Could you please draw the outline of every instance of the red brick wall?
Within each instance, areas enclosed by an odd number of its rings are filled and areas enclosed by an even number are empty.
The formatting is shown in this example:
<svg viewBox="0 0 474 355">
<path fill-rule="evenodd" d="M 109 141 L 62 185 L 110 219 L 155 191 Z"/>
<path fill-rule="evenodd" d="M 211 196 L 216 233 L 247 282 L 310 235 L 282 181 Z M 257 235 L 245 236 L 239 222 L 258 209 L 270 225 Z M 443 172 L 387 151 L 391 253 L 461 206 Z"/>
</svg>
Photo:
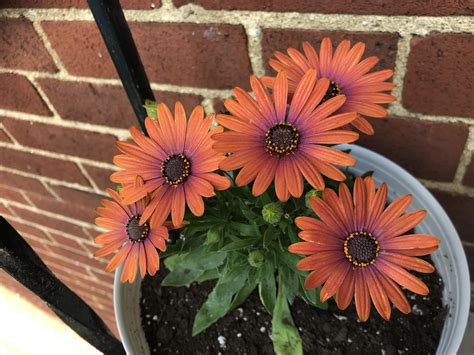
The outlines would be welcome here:
<svg viewBox="0 0 474 355">
<path fill-rule="evenodd" d="M 408 169 L 432 190 L 451 216 L 462 238 L 469 258 L 474 262 L 474 163 L 472 159 L 474 147 L 474 30 L 469 16 L 474 15 L 474 2 L 461 0 L 400 1 L 284 0 L 164 0 L 160 1 L 122 0 L 130 26 L 157 98 L 169 104 L 181 99 L 188 110 L 201 102 L 208 111 L 222 109 L 221 100 L 229 96 L 231 87 L 238 85 L 247 87 L 248 75 L 270 73 L 266 62 L 274 50 L 296 45 L 305 39 L 317 45 L 324 36 L 330 35 L 337 42 L 344 38 L 367 42 L 367 55 L 378 55 L 381 59 L 379 67 L 396 69 L 397 101 L 390 105 L 390 120 L 376 122 L 376 136 L 361 139 L 360 143 L 382 153 Z M 114 140 L 128 137 L 126 128 L 135 123 L 133 114 L 107 52 L 84 0 L 5 0 L 0 2 L 0 212 L 20 231 L 55 273 L 89 303 L 113 328 L 112 275 L 103 272 L 105 261 L 92 258 L 94 246 L 92 240 L 99 230 L 93 225 L 94 213 L 113 168 Z M 17 286 L 0 273 L 2 285 Z"/>
</svg>

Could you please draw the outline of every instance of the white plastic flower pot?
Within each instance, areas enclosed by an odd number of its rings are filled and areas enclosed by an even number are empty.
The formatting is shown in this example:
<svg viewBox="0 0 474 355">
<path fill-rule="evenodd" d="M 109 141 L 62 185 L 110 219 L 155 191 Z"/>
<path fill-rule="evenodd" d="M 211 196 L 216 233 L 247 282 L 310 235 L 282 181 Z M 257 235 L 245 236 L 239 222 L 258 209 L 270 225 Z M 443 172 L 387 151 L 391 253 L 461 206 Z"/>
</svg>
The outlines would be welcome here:
<svg viewBox="0 0 474 355">
<path fill-rule="evenodd" d="M 368 171 L 375 171 L 374 176 L 377 185 L 385 181 L 389 187 L 389 199 L 392 200 L 401 195 L 410 194 L 414 195 L 414 201 L 409 210 L 422 209 L 429 211 L 426 219 L 416 227 L 416 232 L 435 235 L 442 240 L 439 249 L 433 256 L 434 263 L 444 282 L 445 286 L 443 297 L 444 304 L 448 306 L 449 314 L 446 318 L 438 349 L 436 354 L 456 354 L 460 346 L 466 328 L 470 305 L 470 280 L 467 261 L 460 239 L 451 221 L 444 210 L 429 191 L 415 178 L 401 167 L 384 157 L 365 148 L 354 145 L 341 145 L 340 149 L 352 149 L 351 154 L 357 158 L 357 165 L 349 169 L 356 174 L 362 174 Z M 115 274 L 114 297 L 114 306 L 119 333 L 127 354 L 149 354 L 150 351 L 141 326 L 140 301 L 140 290 L 141 282 L 139 278 L 132 285 L 119 283 L 121 268 Z"/>
</svg>

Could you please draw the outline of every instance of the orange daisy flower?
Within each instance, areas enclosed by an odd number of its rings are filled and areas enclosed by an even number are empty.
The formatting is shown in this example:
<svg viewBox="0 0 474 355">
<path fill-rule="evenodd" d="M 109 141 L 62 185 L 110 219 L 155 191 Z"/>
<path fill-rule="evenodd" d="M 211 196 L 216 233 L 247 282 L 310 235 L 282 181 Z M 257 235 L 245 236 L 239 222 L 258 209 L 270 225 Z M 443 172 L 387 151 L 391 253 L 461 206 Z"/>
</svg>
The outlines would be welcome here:
<svg viewBox="0 0 474 355">
<path fill-rule="evenodd" d="M 430 263 L 415 257 L 433 253 L 438 247 L 439 241 L 435 236 L 420 234 L 401 235 L 413 228 L 424 219 L 427 211 L 420 210 L 404 213 L 413 198 L 409 195 L 399 197 L 386 208 L 387 194 L 387 186 L 383 183 L 377 191 L 372 177 L 364 178 L 357 177 L 355 184 L 353 198 L 346 184 L 339 184 L 339 196 L 331 189 L 324 190 L 322 199 L 311 198 L 311 207 L 320 219 L 305 217 L 298 217 L 295 222 L 303 230 L 299 235 L 305 242 L 295 243 L 288 248 L 290 252 L 309 256 L 301 260 L 297 265 L 300 270 L 311 271 L 305 282 L 306 288 L 316 288 L 324 284 L 319 295 L 323 302 L 336 294 L 336 303 L 341 310 L 347 308 L 354 296 L 357 313 L 361 321 L 366 321 L 370 315 L 371 299 L 379 314 L 388 321 L 391 314 L 390 300 L 403 314 L 411 311 L 409 303 L 397 284 L 415 293 L 426 295 L 429 291 L 425 283 L 405 270 L 409 269 L 424 273 L 431 273 L 435 269 Z"/>
<path fill-rule="evenodd" d="M 101 234 L 95 238 L 95 242 L 104 246 L 93 254 L 99 257 L 108 255 L 119 249 L 118 253 L 116 253 L 105 269 L 109 272 L 114 271 L 120 264 L 124 262 L 124 267 L 121 276 L 121 282 L 134 282 L 138 267 L 142 278 L 147 274 L 154 276 L 159 269 L 159 256 L 156 249 L 162 251 L 166 250 L 166 241 L 168 238 L 168 229 L 160 224 L 157 224 L 152 221 L 139 225 L 139 220 L 146 207 L 146 199 L 141 199 L 130 205 L 126 205 L 119 194 L 111 189 L 107 189 L 108 194 L 112 197 L 113 200 L 101 200 L 102 207 L 97 208 L 97 213 L 101 216 L 96 219 L 96 224 L 110 230 Z M 143 181 L 136 179 L 140 182 L 135 186 L 139 187 L 143 185 Z"/>
<path fill-rule="evenodd" d="M 332 97 L 343 94 L 348 98 L 338 112 L 357 112 L 359 115 L 351 124 L 363 133 L 372 135 L 374 131 L 371 125 L 363 116 L 380 118 L 387 116 L 387 110 L 378 104 L 386 104 L 394 101 L 396 97 L 382 92 L 392 90 L 396 85 L 385 81 L 393 75 L 393 70 L 384 70 L 367 74 L 377 63 L 379 59 L 373 56 L 360 61 L 365 49 L 365 43 L 359 42 L 352 47 L 349 40 L 343 40 L 333 53 L 333 47 L 330 38 L 324 38 L 321 43 L 319 56 L 314 48 L 307 42 L 302 43 L 304 54 L 293 48 L 289 48 L 286 55 L 278 51 L 275 54 L 276 59 L 269 59 L 270 66 L 278 72 L 283 70 L 288 73 L 289 83 L 289 92 L 293 93 L 304 74 L 310 69 L 316 69 L 319 78 L 328 78 L 331 83 L 322 101 L 327 100 Z M 270 77 L 265 77 L 262 82 L 269 87 L 273 87 L 275 79 Z"/>
<path fill-rule="evenodd" d="M 243 186 L 255 180 L 252 191 L 255 197 L 262 194 L 274 179 L 277 197 L 282 201 L 287 201 L 290 195 L 300 197 L 303 192 L 303 176 L 314 188 L 322 190 L 325 186 L 321 174 L 338 181 L 345 180 L 345 175 L 333 165 L 349 166 L 355 164 L 355 159 L 349 155 L 338 150 L 321 144 L 353 143 L 359 137 L 356 132 L 338 129 L 356 119 L 356 113 L 346 113 L 330 116 L 345 103 L 345 95 L 340 95 L 323 103 L 317 108 L 330 85 L 327 79 L 316 80 L 316 70 L 309 70 L 298 84 L 288 109 L 288 81 L 286 72 L 281 71 L 277 76 L 273 90 L 273 97 L 270 96 L 260 80 L 253 75 L 250 81 L 256 100 L 240 88 L 233 89 L 237 101 L 227 99 L 224 104 L 232 115 L 218 115 L 216 120 L 230 131 L 212 135 L 216 142 L 213 147 L 220 152 L 233 154 L 220 164 L 222 170 L 232 170 L 242 168 L 236 178 L 236 185 Z"/>
<path fill-rule="evenodd" d="M 163 224 L 171 212 L 173 225 L 178 226 L 182 224 L 184 216 L 186 203 L 194 215 L 199 216 L 204 213 L 204 206 L 203 197 L 213 197 L 215 189 L 221 190 L 226 189 L 230 186 L 230 181 L 226 178 L 215 173 L 224 156 L 211 148 L 212 142 L 210 136 L 216 132 L 222 132 L 222 126 L 210 130 L 213 116 L 204 117 L 204 112 L 201 106 L 195 107 L 187 123 L 185 112 L 181 103 L 177 102 L 175 108 L 175 118 L 165 104 L 159 104 L 157 108 L 158 121 L 148 117 L 145 122 L 149 137 L 145 136 L 133 127 L 129 129 L 136 144 L 128 142 L 118 142 L 117 146 L 123 154 L 114 157 L 114 163 L 125 170 L 111 174 L 111 181 L 125 185 L 122 192 L 126 204 L 133 203 L 150 194 L 151 202 L 145 209 L 140 220 L 140 226 L 151 217 L 151 222 L 157 225 Z M 137 176 L 142 176 L 146 183 L 138 189 L 130 184 Z"/>
</svg>

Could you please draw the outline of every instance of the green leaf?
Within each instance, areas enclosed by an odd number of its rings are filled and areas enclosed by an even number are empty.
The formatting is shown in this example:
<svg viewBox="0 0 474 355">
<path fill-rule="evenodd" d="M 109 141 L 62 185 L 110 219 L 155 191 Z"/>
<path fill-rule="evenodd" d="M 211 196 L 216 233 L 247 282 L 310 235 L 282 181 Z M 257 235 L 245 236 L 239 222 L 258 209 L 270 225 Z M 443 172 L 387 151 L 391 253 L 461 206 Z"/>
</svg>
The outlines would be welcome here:
<svg viewBox="0 0 474 355">
<path fill-rule="evenodd" d="M 212 292 L 209 295 L 206 301 L 199 310 L 195 318 L 192 331 L 192 335 L 195 336 L 203 331 L 222 317 L 230 310 L 234 296 L 239 293 L 246 281 L 249 271 L 249 265 L 239 267 L 235 266 L 228 268 L 218 281 Z"/>
<path fill-rule="evenodd" d="M 241 239 L 227 244 L 222 248 L 218 251 L 221 252 L 225 252 L 238 250 L 245 249 L 255 244 L 257 239 L 253 238 L 247 238 L 245 239 Z"/>
<path fill-rule="evenodd" d="M 302 292 L 303 292 L 301 296 L 302 296 L 303 300 L 307 303 L 318 308 L 326 310 L 328 306 L 327 302 L 324 302 L 324 303 L 320 301 L 320 288 L 308 289 L 304 287 L 304 284 L 305 278 L 303 275 L 299 275 L 299 279 Z"/>
<path fill-rule="evenodd" d="M 227 257 L 226 253 L 210 251 L 204 246 L 190 252 L 182 259 L 180 263 L 175 266 L 174 270 L 167 275 L 162 282 L 162 286 L 168 286 L 181 287 L 189 284 L 195 281 L 208 270 L 214 269 L 221 265 Z"/>
<path fill-rule="evenodd" d="M 252 269 L 247 280 L 244 285 L 234 299 L 231 305 L 230 310 L 232 310 L 236 308 L 242 304 L 255 289 L 256 288 L 258 279 L 256 277 L 258 270 L 254 269 Z"/>
<path fill-rule="evenodd" d="M 213 226 L 208 230 L 205 244 L 208 245 L 218 242 L 222 237 L 223 226 Z"/>
<path fill-rule="evenodd" d="M 285 266 L 281 266 L 283 267 L 279 267 L 280 283 L 284 284 L 286 288 L 286 296 L 290 304 L 292 304 L 294 299 L 298 293 L 300 285 L 299 284 L 299 280 L 298 273 Z"/>
<path fill-rule="evenodd" d="M 268 312 L 272 315 L 276 302 L 276 284 L 274 271 L 274 267 L 271 261 L 267 261 L 260 269 L 258 289 L 260 298 L 262 303 Z"/>
<path fill-rule="evenodd" d="M 257 225 L 255 224 L 250 225 L 248 224 L 240 223 L 236 222 L 232 222 L 230 225 L 232 229 L 233 229 L 238 232 L 240 236 L 260 236 L 260 232 Z"/>
<path fill-rule="evenodd" d="M 176 269 L 177 265 L 179 265 L 183 260 L 186 257 L 187 253 L 179 253 L 181 254 L 176 254 L 166 258 L 164 261 L 164 264 L 167 269 L 172 272 L 173 271 Z"/>
<path fill-rule="evenodd" d="M 216 267 L 216 269 L 213 269 L 205 271 L 204 273 L 195 280 L 196 282 L 200 283 L 211 280 L 218 279 L 220 275 L 219 271 Z"/>
<path fill-rule="evenodd" d="M 274 240 L 278 238 L 279 233 L 275 227 L 271 225 L 266 229 L 266 230 L 263 237 L 263 247 L 268 250 L 270 250 L 271 244 L 272 246 Z"/>
<path fill-rule="evenodd" d="M 274 350 L 277 355 L 303 355 L 303 346 L 301 338 L 292 318 L 287 299 L 284 282 L 280 282 L 278 296 L 272 319 L 272 335 Z"/>
<path fill-rule="evenodd" d="M 147 115 L 155 119 L 157 119 L 157 103 L 151 100 L 145 100 L 145 103 L 144 108 L 146 109 Z"/>
</svg>

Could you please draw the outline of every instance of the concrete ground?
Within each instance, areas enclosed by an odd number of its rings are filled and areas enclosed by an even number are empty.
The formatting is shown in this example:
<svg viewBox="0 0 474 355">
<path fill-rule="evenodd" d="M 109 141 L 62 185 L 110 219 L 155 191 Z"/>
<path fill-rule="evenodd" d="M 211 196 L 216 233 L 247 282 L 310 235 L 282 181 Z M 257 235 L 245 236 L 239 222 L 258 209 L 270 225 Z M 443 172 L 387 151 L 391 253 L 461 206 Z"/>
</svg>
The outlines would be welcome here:
<svg viewBox="0 0 474 355">
<path fill-rule="evenodd" d="M 31 303 L 25 300 L 18 295 L 5 288 L 0 286 L 0 355 L 62 355 L 66 354 L 71 355 L 95 355 L 100 353 L 81 338 L 60 320 L 46 313 Z"/>
</svg>

